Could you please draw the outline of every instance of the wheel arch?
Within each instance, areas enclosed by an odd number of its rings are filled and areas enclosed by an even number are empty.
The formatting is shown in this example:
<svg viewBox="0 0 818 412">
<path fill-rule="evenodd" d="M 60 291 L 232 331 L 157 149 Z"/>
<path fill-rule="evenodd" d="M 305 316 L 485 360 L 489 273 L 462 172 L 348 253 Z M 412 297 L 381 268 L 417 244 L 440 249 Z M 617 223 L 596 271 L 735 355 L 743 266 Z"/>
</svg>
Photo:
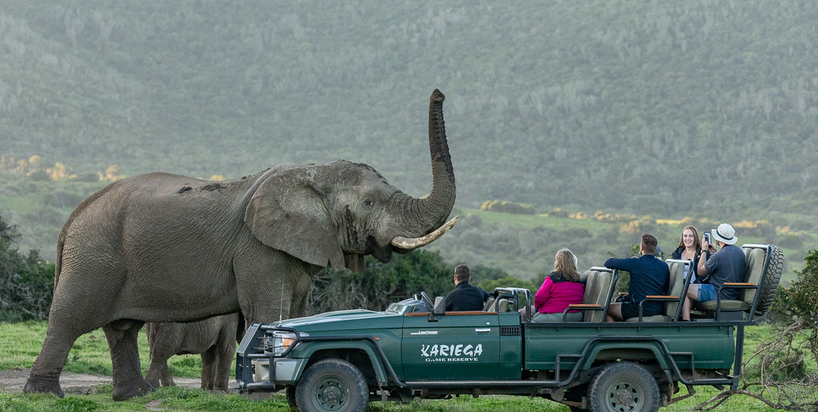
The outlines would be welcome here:
<svg viewBox="0 0 818 412">
<path fill-rule="evenodd" d="M 380 387 L 388 384 L 388 374 L 377 352 L 369 342 L 363 341 L 356 342 L 352 341 L 339 346 L 337 342 L 311 342 L 297 357 L 308 359 L 297 372 L 295 376 L 295 381 L 300 380 L 305 370 L 315 363 L 324 359 L 334 358 L 341 359 L 349 362 L 361 371 L 365 377 L 374 379 Z"/>
<path fill-rule="evenodd" d="M 672 369 L 665 351 L 658 343 L 649 341 L 641 342 L 598 342 L 591 347 L 587 355 L 580 366 L 580 370 L 587 370 L 592 368 L 597 360 L 616 360 L 640 362 L 649 361 L 656 361 L 660 368 L 667 371 Z"/>
</svg>

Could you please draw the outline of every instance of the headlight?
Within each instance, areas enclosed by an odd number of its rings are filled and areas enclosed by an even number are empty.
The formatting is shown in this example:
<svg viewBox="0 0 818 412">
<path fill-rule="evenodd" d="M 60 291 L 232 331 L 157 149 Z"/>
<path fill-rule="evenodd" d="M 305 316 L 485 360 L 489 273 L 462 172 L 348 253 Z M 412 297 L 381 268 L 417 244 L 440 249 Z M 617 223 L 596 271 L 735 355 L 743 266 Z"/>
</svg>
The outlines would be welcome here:
<svg viewBox="0 0 818 412">
<path fill-rule="evenodd" d="M 282 331 L 273 331 L 270 333 L 266 334 L 263 340 L 263 347 L 266 353 L 281 354 L 292 346 L 295 342 L 296 338 L 296 334 L 292 332 Z"/>
</svg>

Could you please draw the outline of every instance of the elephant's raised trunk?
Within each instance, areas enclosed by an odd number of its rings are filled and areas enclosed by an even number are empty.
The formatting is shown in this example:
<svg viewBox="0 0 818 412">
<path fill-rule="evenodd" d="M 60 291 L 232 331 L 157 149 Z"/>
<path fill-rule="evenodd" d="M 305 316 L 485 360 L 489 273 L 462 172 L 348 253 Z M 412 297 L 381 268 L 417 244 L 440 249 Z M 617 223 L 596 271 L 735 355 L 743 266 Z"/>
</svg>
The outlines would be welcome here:
<svg viewBox="0 0 818 412">
<path fill-rule="evenodd" d="M 414 240 L 410 237 L 423 237 L 442 226 L 451 212 L 456 196 L 455 178 L 447 141 L 442 106 L 445 96 L 437 89 L 431 94 L 429 113 L 429 143 L 432 167 L 433 185 L 431 194 L 427 197 L 406 199 L 405 208 L 403 214 L 407 220 L 403 222 L 402 227 L 407 228 L 411 233 L 397 244 L 393 242 L 393 246 L 406 249 L 408 245 L 428 243 L 431 241 Z"/>
</svg>

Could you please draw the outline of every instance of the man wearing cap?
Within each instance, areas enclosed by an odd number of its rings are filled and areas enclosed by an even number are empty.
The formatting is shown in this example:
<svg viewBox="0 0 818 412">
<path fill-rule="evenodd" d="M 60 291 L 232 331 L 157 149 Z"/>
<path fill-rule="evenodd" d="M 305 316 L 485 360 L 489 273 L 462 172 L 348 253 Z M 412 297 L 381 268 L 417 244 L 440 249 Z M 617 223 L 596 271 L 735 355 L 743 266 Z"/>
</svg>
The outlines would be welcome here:
<svg viewBox="0 0 818 412">
<path fill-rule="evenodd" d="M 719 245 L 720 250 L 707 259 L 706 249 L 713 250 L 713 246 L 704 238 L 702 244 L 707 246 L 703 248 L 697 268 L 698 276 L 710 275 L 710 284 L 691 284 L 689 288 L 683 307 L 682 320 L 690 320 L 690 310 L 694 302 L 704 302 L 716 300 L 718 291 L 722 300 L 737 300 L 740 290 L 728 288 L 722 289 L 723 285 L 726 283 L 743 281 L 745 266 L 745 258 L 743 250 L 734 244 L 738 241 L 734 229 L 730 224 L 720 224 L 717 229 L 711 229 L 711 237 Z"/>
</svg>

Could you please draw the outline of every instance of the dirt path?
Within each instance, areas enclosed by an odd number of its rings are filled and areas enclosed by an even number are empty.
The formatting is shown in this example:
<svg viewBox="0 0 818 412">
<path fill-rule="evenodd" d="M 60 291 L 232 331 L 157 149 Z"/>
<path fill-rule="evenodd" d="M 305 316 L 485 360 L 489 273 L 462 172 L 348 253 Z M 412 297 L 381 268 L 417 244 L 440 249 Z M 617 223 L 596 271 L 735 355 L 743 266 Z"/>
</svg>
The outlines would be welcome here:
<svg viewBox="0 0 818 412">
<path fill-rule="evenodd" d="M 108 376 L 84 374 L 80 374 L 68 372 L 62 372 L 60 379 L 60 384 L 63 391 L 67 394 L 90 394 L 96 386 L 112 382 L 112 378 Z M 29 375 L 30 369 L 20 368 L 16 368 L 12 370 L 6 370 L 0 371 L 0 393 L 6 393 L 17 394 L 21 393 L 24 386 Z M 192 379 L 188 378 L 174 377 L 174 382 L 179 386 L 191 388 L 200 388 L 201 383 L 200 379 Z M 235 381 L 231 381 L 231 388 L 235 386 Z"/>
</svg>

